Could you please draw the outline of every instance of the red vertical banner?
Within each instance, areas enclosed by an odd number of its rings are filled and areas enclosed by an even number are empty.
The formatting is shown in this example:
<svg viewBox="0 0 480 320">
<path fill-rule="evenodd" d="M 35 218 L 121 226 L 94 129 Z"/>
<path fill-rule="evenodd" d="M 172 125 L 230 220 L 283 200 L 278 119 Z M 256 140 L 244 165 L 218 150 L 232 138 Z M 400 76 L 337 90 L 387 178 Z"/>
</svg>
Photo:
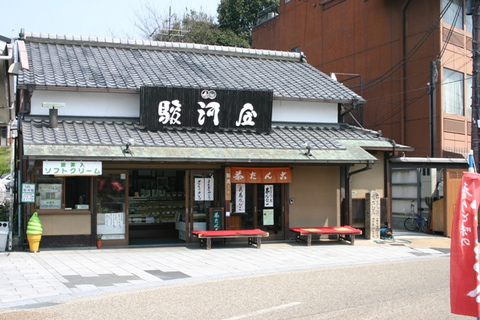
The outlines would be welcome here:
<svg viewBox="0 0 480 320">
<path fill-rule="evenodd" d="M 478 207 L 480 199 L 480 174 L 464 172 L 461 185 L 458 195 L 454 213 L 451 238 L 450 277 L 450 291 L 451 313 L 476 317 L 480 317 L 480 266 L 479 262 L 477 241 L 478 237 L 477 230 L 477 219 Z"/>
</svg>

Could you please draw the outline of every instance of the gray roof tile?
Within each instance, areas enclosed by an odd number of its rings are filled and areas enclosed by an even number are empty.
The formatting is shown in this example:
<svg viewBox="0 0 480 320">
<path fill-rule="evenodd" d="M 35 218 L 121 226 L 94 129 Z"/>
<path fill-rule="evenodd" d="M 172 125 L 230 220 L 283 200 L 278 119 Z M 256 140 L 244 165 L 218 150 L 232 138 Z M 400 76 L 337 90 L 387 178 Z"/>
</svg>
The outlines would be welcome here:
<svg viewBox="0 0 480 320">
<path fill-rule="evenodd" d="M 29 34 L 25 39 L 31 70 L 24 70 L 19 77 L 19 86 L 27 85 L 108 89 L 137 90 L 142 86 L 169 86 L 193 88 L 206 88 L 272 90 L 275 98 L 293 98 L 335 101 L 350 101 L 355 98 L 359 98 L 355 93 L 302 60 L 298 53 L 179 43 L 172 43 L 134 40 L 102 39 L 81 37 Z"/>
<path fill-rule="evenodd" d="M 57 128 L 50 128 L 48 118 L 28 118 L 22 121 L 22 129 L 25 145 L 71 145 L 104 146 L 124 146 L 131 137 L 135 140 L 135 146 L 218 148 L 289 149 L 303 149 L 307 141 L 313 150 L 336 150 L 345 149 L 341 141 L 348 140 L 359 140 L 376 142 L 387 141 L 387 138 L 379 137 L 375 131 L 361 129 L 344 124 L 324 124 L 312 126 L 273 125 L 270 133 L 260 133 L 244 131 L 227 131 L 207 132 L 195 129 L 180 129 L 150 131 L 146 130 L 134 121 L 99 121 L 77 119 L 73 120 L 64 120 L 60 119 Z"/>
</svg>

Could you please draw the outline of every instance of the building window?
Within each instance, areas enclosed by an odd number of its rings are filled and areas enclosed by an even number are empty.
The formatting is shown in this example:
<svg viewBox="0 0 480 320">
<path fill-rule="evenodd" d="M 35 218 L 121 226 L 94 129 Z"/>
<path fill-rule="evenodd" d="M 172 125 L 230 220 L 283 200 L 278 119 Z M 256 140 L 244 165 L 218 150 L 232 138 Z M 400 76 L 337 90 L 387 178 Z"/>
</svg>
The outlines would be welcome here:
<svg viewBox="0 0 480 320">
<path fill-rule="evenodd" d="M 445 68 L 443 70 L 443 79 L 442 83 L 443 89 L 443 109 L 445 113 L 459 115 L 464 116 L 464 106 L 465 102 L 464 97 L 464 92 L 463 73 L 459 72 Z"/>
<path fill-rule="evenodd" d="M 462 18 L 464 17 L 463 12 L 463 0 L 446 0 L 442 0 L 442 8 L 444 8 L 448 5 L 450 1 L 452 2 L 451 4 L 445 13 L 444 17 L 443 18 L 443 22 L 455 27 L 463 30 L 464 19 Z"/>
<path fill-rule="evenodd" d="M 285 0 L 285 4 L 286 3 L 290 2 L 290 0 Z"/>
<path fill-rule="evenodd" d="M 37 180 L 37 188 L 36 209 L 43 209 L 52 210 L 57 209 L 65 209 L 86 208 L 85 205 L 89 207 L 90 199 L 90 177 L 56 177 L 40 175 Z"/>
</svg>

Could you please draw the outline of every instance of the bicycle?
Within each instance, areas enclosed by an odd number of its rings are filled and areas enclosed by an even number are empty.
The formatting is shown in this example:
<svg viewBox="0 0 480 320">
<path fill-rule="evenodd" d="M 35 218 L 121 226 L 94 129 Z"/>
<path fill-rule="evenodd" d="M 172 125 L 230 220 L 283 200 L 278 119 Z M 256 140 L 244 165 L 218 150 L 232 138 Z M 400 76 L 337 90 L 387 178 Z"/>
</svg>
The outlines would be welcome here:
<svg viewBox="0 0 480 320">
<path fill-rule="evenodd" d="M 414 212 L 414 205 L 412 200 L 411 207 L 411 215 L 413 216 L 408 217 L 404 222 L 404 226 L 406 230 L 410 231 L 414 231 L 425 232 L 428 230 L 427 223 L 427 219 L 421 216 L 421 214 L 417 213 Z"/>
</svg>

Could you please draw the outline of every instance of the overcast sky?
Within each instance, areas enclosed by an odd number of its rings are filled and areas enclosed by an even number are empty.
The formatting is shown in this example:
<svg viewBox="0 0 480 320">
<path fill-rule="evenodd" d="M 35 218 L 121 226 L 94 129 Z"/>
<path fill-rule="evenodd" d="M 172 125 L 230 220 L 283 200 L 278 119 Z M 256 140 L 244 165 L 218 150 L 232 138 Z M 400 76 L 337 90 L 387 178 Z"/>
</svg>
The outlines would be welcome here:
<svg viewBox="0 0 480 320">
<path fill-rule="evenodd" d="M 182 17 L 186 8 L 204 12 L 216 17 L 216 10 L 220 0 L 203 0 L 199 1 L 175 0 L 64 0 L 30 0 L 14 1 L 8 0 L 1 3 L 2 15 L 0 19 L 0 35 L 7 37 L 16 38 L 23 27 L 26 32 L 49 33 L 63 35 L 73 35 L 99 37 L 142 38 L 141 32 L 135 26 L 136 16 L 145 12 L 145 4 L 149 4 L 158 9 L 159 14 L 163 17 L 168 17 L 170 5 L 173 12 Z"/>
</svg>

